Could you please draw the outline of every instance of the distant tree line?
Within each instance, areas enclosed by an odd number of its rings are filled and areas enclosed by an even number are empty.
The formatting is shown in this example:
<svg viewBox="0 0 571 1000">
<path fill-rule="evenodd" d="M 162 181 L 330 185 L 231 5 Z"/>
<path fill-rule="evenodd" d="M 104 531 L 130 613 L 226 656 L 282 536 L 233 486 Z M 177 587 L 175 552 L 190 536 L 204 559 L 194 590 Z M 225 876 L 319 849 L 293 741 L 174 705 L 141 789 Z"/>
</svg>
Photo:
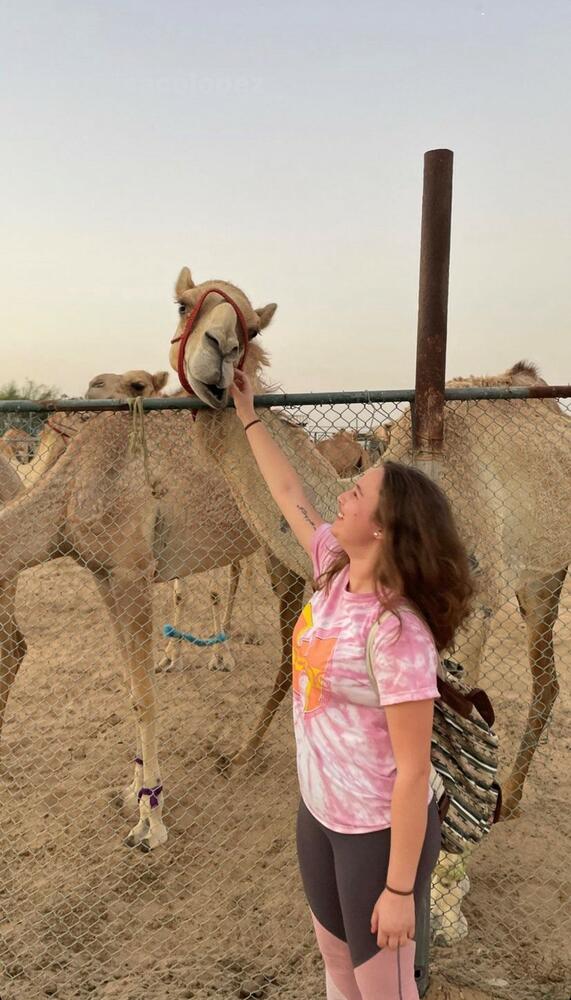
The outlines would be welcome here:
<svg viewBox="0 0 571 1000">
<path fill-rule="evenodd" d="M 61 393 L 58 387 L 37 383 L 29 378 L 19 386 L 13 379 L 0 385 L 0 400 L 40 400 L 61 398 Z M 32 434 L 37 434 L 41 429 L 45 420 L 45 414 L 33 413 L 0 412 L 0 436 L 4 434 L 9 428 L 20 427 Z"/>
</svg>

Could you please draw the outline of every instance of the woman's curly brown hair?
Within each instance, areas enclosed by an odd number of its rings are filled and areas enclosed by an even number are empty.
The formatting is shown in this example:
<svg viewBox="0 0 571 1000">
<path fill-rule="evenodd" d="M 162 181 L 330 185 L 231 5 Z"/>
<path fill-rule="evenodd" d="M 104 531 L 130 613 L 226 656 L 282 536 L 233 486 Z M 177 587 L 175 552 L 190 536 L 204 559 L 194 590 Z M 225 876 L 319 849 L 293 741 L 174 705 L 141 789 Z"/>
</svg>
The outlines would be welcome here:
<svg viewBox="0 0 571 1000">
<path fill-rule="evenodd" d="M 404 600 L 420 613 L 430 628 L 439 651 L 450 648 L 458 628 L 470 612 L 474 590 L 468 557 L 460 537 L 446 496 L 435 482 L 416 468 L 392 461 L 385 461 L 383 465 L 384 472 L 377 511 L 377 521 L 383 532 L 383 543 L 376 569 L 382 607 L 396 612 Z M 345 552 L 339 554 L 317 581 L 318 589 L 328 588 L 333 578 L 350 560 Z"/>
</svg>

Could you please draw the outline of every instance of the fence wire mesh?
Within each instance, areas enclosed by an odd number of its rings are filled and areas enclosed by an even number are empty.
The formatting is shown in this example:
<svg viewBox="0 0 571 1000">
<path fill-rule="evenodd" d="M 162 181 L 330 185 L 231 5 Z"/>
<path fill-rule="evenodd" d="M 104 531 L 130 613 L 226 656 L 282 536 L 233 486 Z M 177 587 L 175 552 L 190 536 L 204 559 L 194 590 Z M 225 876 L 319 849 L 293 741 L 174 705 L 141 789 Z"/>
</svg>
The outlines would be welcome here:
<svg viewBox="0 0 571 1000">
<path fill-rule="evenodd" d="M 241 429 L 231 411 L 192 418 L 190 411 L 129 413 L 27 415 L 2 411 L 0 431 L 0 713 L 5 712 L 0 761 L 3 809 L 0 902 L 0 995 L 3 1000 L 91 997 L 160 1000 L 248 997 L 300 1000 L 324 996 L 322 967 L 314 946 L 293 852 L 297 786 L 289 700 L 290 634 L 309 589 L 310 568 L 255 472 Z M 474 622 L 459 639 L 455 657 L 492 697 L 501 745 L 501 775 L 513 818 L 498 825 L 465 866 L 443 855 L 433 885 L 431 970 L 451 987 L 476 987 L 492 1000 L 568 1000 L 571 986 L 568 763 L 571 692 L 565 682 L 557 696 L 556 673 L 568 679 L 571 656 L 571 591 L 564 577 L 571 549 L 571 401 L 485 400 L 447 402 L 441 481 L 453 504 L 481 581 Z M 353 477 L 386 454 L 411 461 L 410 410 L 406 402 L 273 409 L 263 415 L 288 451 L 325 517 L 333 516 L 340 477 Z M 203 639 L 225 632 L 228 640 L 205 648 L 162 635 L 166 624 Z"/>
</svg>

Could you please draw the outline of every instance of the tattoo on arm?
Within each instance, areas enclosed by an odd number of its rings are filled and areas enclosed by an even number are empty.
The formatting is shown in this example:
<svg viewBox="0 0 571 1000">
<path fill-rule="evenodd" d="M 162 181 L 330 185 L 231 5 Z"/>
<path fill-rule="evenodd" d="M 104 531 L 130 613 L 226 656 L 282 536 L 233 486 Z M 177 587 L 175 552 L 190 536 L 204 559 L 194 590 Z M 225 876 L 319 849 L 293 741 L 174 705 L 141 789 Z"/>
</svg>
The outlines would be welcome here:
<svg viewBox="0 0 571 1000">
<path fill-rule="evenodd" d="M 298 504 L 297 507 L 304 519 L 306 521 L 316 530 L 316 526 L 314 522 L 310 517 L 305 507 Z"/>
</svg>

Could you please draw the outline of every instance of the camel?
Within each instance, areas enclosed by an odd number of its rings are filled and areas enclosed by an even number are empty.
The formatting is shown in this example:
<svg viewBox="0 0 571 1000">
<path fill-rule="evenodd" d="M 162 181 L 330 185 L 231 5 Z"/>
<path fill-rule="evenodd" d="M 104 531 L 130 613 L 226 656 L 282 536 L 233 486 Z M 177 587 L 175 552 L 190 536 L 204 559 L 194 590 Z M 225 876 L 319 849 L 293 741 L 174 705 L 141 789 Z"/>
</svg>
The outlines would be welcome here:
<svg viewBox="0 0 571 1000">
<path fill-rule="evenodd" d="M 122 374 L 110 373 L 99 374 L 91 379 L 85 395 L 86 399 L 114 399 L 131 398 L 140 396 L 147 398 L 161 396 L 168 380 L 168 372 L 162 371 L 152 374 L 144 370 L 130 370 Z"/>
<path fill-rule="evenodd" d="M 14 427 L 7 430 L 0 439 L 0 453 L 2 454 L 12 462 L 23 465 L 28 462 L 34 450 L 35 441 L 34 437 L 23 428 Z"/>
<path fill-rule="evenodd" d="M 25 487 L 29 488 L 51 467 L 64 452 L 69 441 L 85 421 L 94 415 L 89 413 L 59 412 L 50 415 L 43 426 L 34 451 L 35 439 L 28 435 L 26 460 L 16 458 L 15 467 Z M 130 398 L 138 396 L 148 397 L 159 395 L 168 379 L 168 372 L 158 372 L 153 375 L 144 371 L 136 370 L 119 374 L 101 374 L 91 380 L 85 397 L 90 399 L 107 398 L 113 399 Z M 6 441 L 16 430 L 10 430 L 2 438 Z M 15 439 L 11 436 L 9 444 Z"/>
<path fill-rule="evenodd" d="M 111 373 L 97 375 L 90 381 L 86 394 L 87 399 L 117 399 L 136 396 L 151 397 L 161 397 L 168 378 L 168 372 L 158 372 L 152 375 L 143 370 L 135 370 L 119 375 Z M 246 643 L 254 644 L 258 641 L 252 631 L 238 633 L 232 629 L 232 617 L 237 590 L 242 571 L 240 562 L 232 562 L 228 568 L 228 582 L 225 609 L 221 617 L 220 612 L 220 597 L 214 582 L 210 586 L 210 591 L 215 635 L 224 634 L 236 638 L 241 637 Z M 170 637 L 158 665 L 158 671 L 173 671 L 184 667 L 185 640 Z M 183 580 L 175 579 L 173 583 L 173 605 L 172 626 L 181 632 L 185 594 Z M 235 659 L 230 649 L 225 645 L 214 650 L 209 661 L 209 669 L 227 671 L 235 667 Z"/>
<path fill-rule="evenodd" d="M 504 816 L 516 816 L 533 755 L 559 692 L 553 652 L 553 627 L 557 618 L 559 600 L 571 553 L 569 514 L 571 507 L 571 424 L 550 400 L 494 401 L 448 403 L 445 412 L 445 443 L 442 459 L 442 485 L 448 494 L 467 545 L 481 571 L 479 605 L 484 621 L 497 606 L 501 573 L 508 575 L 526 625 L 533 691 L 526 728 L 511 773 L 504 785 Z M 291 534 L 283 530 L 279 513 L 264 484 L 232 407 L 227 409 L 228 392 L 238 360 L 244 353 L 243 335 L 232 304 L 211 293 L 201 309 L 192 334 L 186 341 L 182 368 L 189 386 L 210 408 L 197 413 L 196 449 L 222 472 L 245 522 L 282 564 L 303 577 L 309 574 L 307 557 Z M 284 448 L 325 516 L 333 512 L 339 487 L 330 465 L 326 467 L 301 429 L 279 420 L 271 411 L 260 409 L 258 414 Z M 241 309 L 252 310 L 247 298 L 237 287 L 224 282 L 195 285 L 188 268 L 182 269 L 176 288 L 181 320 L 170 350 L 170 363 L 177 371 L 180 336 L 192 307 L 208 288 L 221 288 Z M 461 380 L 462 386 L 537 384 L 538 370 L 524 362 L 497 376 Z M 413 461 L 410 409 L 394 423 L 386 457 L 406 462 Z M 247 354 L 244 368 L 251 373 L 257 393 L 264 390 L 266 357 L 253 343 Z M 468 677 L 477 678 L 484 642 L 472 644 L 478 662 L 467 664 Z M 548 431 L 552 434 L 544 454 L 529 443 Z"/>
<path fill-rule="evenodd" d="M 23 440 L 27 447 L 27 459 L 32 455 L 35 439 L 20 429 L 8 430 L 2 439 L 8 442 L 9 458 L 0 453 L 0 503 L 4 504 L 28 490 L 53 466 L 65 451 L 69 442 L 81 428 L 90 414 L 58 412 L 50 415 L 41 432 L 35 453 L 29 461 L 24 461 L 17 448 Z M 0 732 L 2 725 L 11 684 L 6 678 L 14 678 L 26 651 L 25 640 L 18 627 L 15 616 L 15 606 L 17 575 L 13 575 L 9 581 L 0 581 L 0 652 L 2 659 L 0 670 Z M 146 372 L 136 371 L 122 375 L 98 376 L 91 381 L 87 398 L 121 398 L 132 395 L 150 396 L 159 393 L 168 379 L 168 372 L 160 372 L 153 376 Z M 109 395 L 97 396 L 96 391 L 104 385 Z"/>
<path fill-rule="evenodd" d="M 138 805 L 139 817 L 126 842 L 150 851 L 166 841 L 156 728 L 156 681 L 153 661 L 152 622 L 152 582 L 168 581 L 237 562 L 259 551 L 260 544 L 241 517 L 219 472 L 194 455 L 195 425 L 191 413 L 170 411 L 149 414 L 145 421 L 146 455 L 134 454 L 130 448 L 131 414 L 106 412 L 82 424 L 57 462 L 30 488 L 5 504 L 0 515 L 0 723 L 26 647 L 13 617 L 13 584 L 21 570 L 66 555 L 92 573 L 114 626 L 124 666 L 125 678 L 134 713 L 136 732 L 134 777 L 125 794 L 126 804 Z M 272 584 L 280 605 L 281 659 L 275 685 L 254 732 L 234 758 L 237 765 L 251 758 L 260 743 L 281 698 L 289 667 L 292 631 L 303 604 L 305 580 L 283 568 L 272 554 L 267 558 Z M 271 309 L 256 313 L 250 306 L 248 320 L 259 329 L 271 315 Z"/>
<path fill-rule="evenodd" d="M 98 415 L 91 412 L 56 412 L 47 419 L 40 435 L 35 453 L 27 465 L 17 461 L 13 448 L 16 439 L 10 430 L 2 438 L 9 441 L 8 449 L 14 466 L 25 488 L 29 489 L 62 455 L 71 439 L 76 435 L 86 421 Z M 140 397 L 147 398 L 162 396 L 169 376 L 165 370 L 152 374 L 144 370 L 130 370 L 123 373 L 103 373 L 92 377 L 85 393 L 86 399 L 120 399 Z M 219 611 L 220 600 L 217 590 L 211 585 L 211 595 L 215 635 L 221 632 L 230 635 L 232 614 L 240 573 L 240 563 L 234 563 L 229 568 L 229 581 L 225 612 L 221 622 Z M 175 669 L 181 661 L 181 641 L 171 638 L 166 643 L 164 652 L 159 664 L 159 669 Z M 213 652 L 209 665 L 213 670 L 231 670 L 235 664 L 234 656 L 228 646 Z M 173 623 L 175 628 L 181 628 L 183 597 L 182 581 L 175 580 L 173 584 Z M 244 635 L 245 641 L 256 642 L 252 632 Z M 33 443 L 33 438 L 27 435 Z"/>
<path fill-rule="evenodd" d="M 366 470 L 372 463 L 368 451 L 359 444 L 355 431 L 339 430 L 331 437 L 317 441 L 316 446 L 319 451 L 330 463 L 341 478 L 348 478 Z"/>
<path fill-rule="evenodd" d="M 391 430 L 394 422 L 390 419 L 386 419 L 382 424 L 372 429 L 357 436 L 357 440 L 362 442 L 372 464 L 374 464 L 382 458 L 390 443 Z"/>
<path fill-rule="evenodd" d="M 26 488 L 32 485 L 63 453 L 69 441 L 77 432 L 84 421 L 93 418 L 94 413 L 54 413 L 46 423 L 40 437 L 36 454 L 27 468 L 17 467 Z M 165 396 L 163 391 L 168 379 L 168 372 L 160 371 L 152 374 L 144 370 L 130 370 L 124 373 L 104 373 L 94 376 L 90 381 L 85 394 L 86 399 L 119 399 L 140 397 L 147 398 Z M 246 643 L 256 643 L 257 639 L 252 631 L 239 633 L 231 627 L 232 617 L 237 589 L 241 574 L 240 563 L 232 563 L 229 568 L 226 604 L 221 618 L 220 613 L 220 596 L 214 584 L 210 583 L 210 590 L 215 634 L 223 633 L 228 636 L 241 637 Z M 175 670 L 184 664 L 184 641 L 169 637 L 158 665 L 159 670 Z M 213 650 L 209 662 L 209 669 L 229 671 L 235 666 L 235 658 L 230 648 L 226 645 Z M 183 581 L 175 579 L 173 583 L 173 606 L 172 625 L 180 631 L 182 624 L 184 597 Z"/>
</svg>

